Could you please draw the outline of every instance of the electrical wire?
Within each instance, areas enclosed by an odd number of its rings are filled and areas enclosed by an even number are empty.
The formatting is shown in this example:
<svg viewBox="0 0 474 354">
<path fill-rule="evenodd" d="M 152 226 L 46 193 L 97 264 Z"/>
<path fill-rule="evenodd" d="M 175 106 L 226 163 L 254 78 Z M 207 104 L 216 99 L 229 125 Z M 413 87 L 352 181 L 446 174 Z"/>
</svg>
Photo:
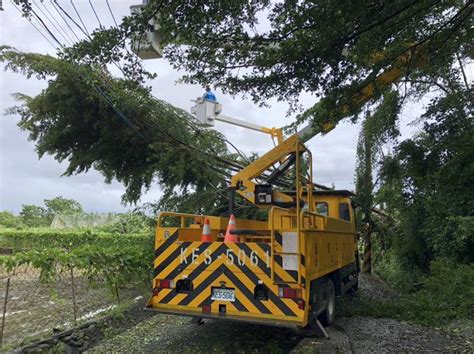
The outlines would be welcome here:
<svg viewBox="0 0 474 354">
<path fill-rule="evenodd" d="M 218 164 L 222 165 L 235 172 L 239 171 L 243 167 L 235 163 L 222 158 L 218 156 L 202 150 L 194 146 L 175 137 L 171 134 L 160 127 L 159 124 L 150 118 L 144 118 L 142 122 L 148 127 L 158 131 L 183 147 L 191 150 L 200 152 L 212 159 Z M 99 94 L 111 107 L 115 112 L 127 125 L 138 133 L 140 137 L 145 138 L 138 128 L 131 121 L 111 100 L 108 96 L 99 86 L 95 86 L 95 89 Z M 206 163 L 210 169 L 221 174 L 225 177 L 231 177 L 231 175 L 215 167 L 215 165 Z M 108 80 L 104 80 L 105 75 L 100 75 L 103 82 L 111 86 L 111 84 Z M 48 32 L 54 38 L 54 34 L 45 26 Z M 43 22 L 40 17 L 36 15 L 41 22 Z M 61 47 L 63 46 L 59 43 Z"/>
<path fill-rule="evenodd" d="M 49 11 L 48 6 L 45 5 L 44 0 L 40 0 L 40 3 L 46 11 L 52 18 L 55 21 L 59 28 L 62 32 L 67 38 L 68 39 L 70 44 L 73 45 L 74 43 L 74 39 L 72 39 L 68 32 L 69 31 L 66 31 L 53 14 Z M 56 28 L 56 26 L 52 25 Z M 58 32 L 60 32 L 59 29 Z"/>
<path fill-rule="evenodd" d="M 81 41 L 80 37 L 78 36 L 74 30 L 70 25 L 69 23 L 64 17 L 61 12 L 57 7 L 53 1 L 54 0 L 50 0 L 51 5 L 52 5 L 55 10 L 59 15 L 63 21 L 77 40 L 77 41 Z"/>
<path fill-rule="evenodd" d="M 116 27 L 118 27 L 118 25 L 116 21 L 115 17 L 113 13 L 108 0 L 106 0 L 106 3 L 112 18 L 114 22 Z"/>
<path fill-rule="evenodd" d="M 176 143 L 180 144 L 184 148 L 199 152 L 214 160 L 214 164 L 206 161 L 202 162 L 214 171 L 220 174 L 225 178 L 231 177 L 231 174 L 217 167 L 219 165 L 226 166 L 226 168 L 235 171 L 239 170 L 240 166 L 232 162 L 198 148 L 184 141 L 182 141 L 160 127 L 158 123 L 148 118 L 143 120 L 142 123 L 148 127 L 153 128 Z M 147 140 L 136 125 L 137 121 L 132 122 L 123 111 L 114 104 L 108 95 L 99 85 L 95 85 L 94 88 L 97 92 L 114 111 L 121 120 L 122 120 L 142 138 Z M 61 48 L 64 46 L 61 43 L 48 27 L 37 13 L 33 9 L 32 12 L 37 19 L 53 39 L 58 43 Z M 62 7 L 54 0 L 60 9 L 71 21 L 73 21 L 78 28 L 81 28 Z M 103 74 L 99 72 L 99 75 L 105 84 L 110 87 L 111 83 L 107 80 Z M 35 27 L 40 33 L 42 32 Z M 88 29 L 84 28 L 83 32 Z"/>
<path fill-rule="evenodd" d="M 107 103 L 114 111 L 118 116 L 121 119 L 131 128 L 136 131 L 139 136 L 145 139 L 144 135 L 140 131 L 136 125 L 124 114 L 122 110 L 117 107 L 111 100 L 109 96 L 104 92 L 100 86 L 96 85 L 95 84 L 94 88 L 98 93 Z M 148 127 L 159 131 L 174 141 L 187 148 L 196 151 L 200 151 L 199 149 L 178 139 L 167 132 L 161 129 L 157 123 L 151 120 L 146 121 L 142 122 Z M 217 171 L 215 166 L 211 165 L 209 167 L 217 172 L 223 173 L 222 174 L 227 177 L 230 176 L 222 171 L 218 170 Z M 48 31 L 53 38 L 56 38 L 46 25 L 44 25 L 46 30 Z M 36 14 L 38 20 L 44 23 L 40 17 Z M 61 43 L 58 40 L 58 44 L 63 47 Z M 107 82 L 104 79 L 103 82 Z M 222 163 L 224 161 L 218 161 Z M 103 74 L 101 78 L 103 79 Z M 205 154 L 209 155 L 208 153 Z"/>
<path fill-rule="evenodd" d="M 31 21 L 31 18 L 27 18 L 28 22 L 32 25 L 43 38 L 56 50 L 58 49 L 42 31 Z M 20 14 L 23 15 L 23 13 L 21 9 L 11 0 L 10 0 L 11 4 L 15 7 Z"/>
<path fill-rule="evenodd" d="M 54 1 L 59 8 L 68 16 L 83 33 L 89 38 L 90 38 L 90 35 L 88 30 L 82 19 L 82 18 L 77 10 L 76 6 L 74 4 L 73 0 L 70 0 L 71 4 L 79 19 L 83 27 L 83 28 L 77 24 L 78 23 L 71 18 L 64 10 L 57 2 L 57 0 L 54 0 Z"/>
<path fill-rule="evenodd" d="M 68 45 L 72 45 L 74 43 L 73 42 L 61 26 L 53 16 L 50 17 L 36 2 L 35 0 L 32 0 L 32 6 L 34 3 L 38 9 L 44 16 L 46 19 L 55 29 Z M 47 12 L 51 15 L 49 11 L 47 10 L 42 1 L 40 1 L 40 3 Z M 55 21 L 58 25 L 57 27 L 55 23 L 54 23 Z M 52 17 L 53 19 L 50 18 Z"/>
<path fill-rule="evenodd" d="M 96 18 L 99 24 L 99 27 L 102 28 L 103 28 L 103 27 L 100 20 L 94 7 L 91 0 L 89 0 L 89 3 Z"/>
<path fill-rule="evenodd" d="M 227 160 L 220 157 L 214 152 L 214 154 L 204 151 L 194 146 L 175 137 L 168 132 L 161 129 L 161 128 L 157 122 L 149 118 L 144 118 L 141 124 L 144 124 L 148 127 L 157 130 L 162 134 L 186 148 L 191 150 L 198 151 L 213 159 L 216 162 L 225 166 L 232 171 L 238 171 L 244 167 L 232 161 Z M 95 88 L 99 94 L 112 108 L 115 112 L 128 126 L 134 130 L 144 139 L 144 136 L 125 114 L 113 103 L 106 93 L 98 85 Z M 86 27 L 72 0 L 71 3 L 84 27 L 83 29 L 57 2 L 57 0 L 53 1 L 59 8 L 84 34 L 89 35 Z M 62 45 L 37 14 L 33 12 L 34 14 L 53 39 L 62 47 Z M 99 76 L 101 76 L 102 80 L 107 86 L 111 87 L 111 82 L 103 74 L 99 72 Z M 227 177 L 231 176 L 229 173 L 224 173 L 220 170 L 216 170 L 215 165 L 210 165 L 211 168 Z M 227 143 L 228 143 L 236 149 L 239 154 L 242 154 L 237 148 L 226 139 L 222 139 Z M 101 27 L 102 25 L 93 6 L 90 2 L 97 19 Z M 197 128 L 188 122 L 188 125 L 197 131 Z M 115 62 L 113 63 L 120 69 L 122 68 Z M 61 17 L 65 22 L 70 27 L 62 15 Z M 60 12 L 55 8 L 58 13 Z"/>
<path fill-rule="evenodd" d="M 99 94 L 109 105 L 114 111 L 127 125 L 133 129 L 143 138 L 144 138 L 143 134 L 139 131 L 119 108 L 114 105 L 110 98 L 100 87 L 99 85 L 94 85 L 95 89 Z M 42 25 L 49 34 L 58 44 L 62 48 L 64 48 L 63 44 L 61 43 L 48 27 L 43 20 L 35 11 L 32 7 L 31 12 Z M 22 14 L 21 10 L 20 11 Z"/>
<path fill-rule="evenodd" d="M 79 28 L 83 34 L 85 34 L 88 39 L 91 39 L 89 32 L 83 21 L 72 0 L 71 1 L 71 3 L 83 27 L 80 26 L 65 9 L 58 4 L 57 0 L 50 0 L 56 5 L 55 9 L 59 12 L 57 8 L 74 23 L 75 26 Z M 121 71 L 124 76 L 125 74 L 124 69 L 115 61 L 113 61 L 113 64 Z M 72 30 L 65 18 L 61 16 L 68 26 Z M 74 34 L 76 33 L 73 30 Z M 127 51 L 128 53 L 128 48 Z"/>
<path fill-rule="evenodd" d="M 58 43 L 59 47 L 63 47 L 62 43 L 57 39 L 57 38 L 51 31 L 41 18 L 34 10 L 35 9 L 31 8 L 31 11 L 36 18 L 41 24 L 44 29 L 46 30 L 56 43 Z"/>
</svg>

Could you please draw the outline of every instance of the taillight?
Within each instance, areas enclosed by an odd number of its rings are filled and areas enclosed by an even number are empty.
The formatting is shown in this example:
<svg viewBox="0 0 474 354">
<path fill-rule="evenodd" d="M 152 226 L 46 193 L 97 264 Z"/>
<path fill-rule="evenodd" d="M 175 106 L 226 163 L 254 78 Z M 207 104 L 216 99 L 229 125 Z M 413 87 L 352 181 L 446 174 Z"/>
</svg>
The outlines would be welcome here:
<svg viewBox="0 0 474 354">
<path fill-rule="evenodd" d="M 154 285 L 155 285 L 152 292 L 153 292 L 153 296 L 158 296 L 159 292 L 163 289 L 167 289 L 174 288 L 174 281 L 170 279 L 155 279 L 154 281 Z"/>
<path fill-rule="evenodd" d="M 286 298 L 297 299 L 301 299 L 302 297 L 302 291 L 301 289 L 297 289 L 285 287 L 279 287 L 279 297 Z"/>
<path fill-rule="evenodd" d="M 155 279 L 155 288 L 162 288 L 160 289 L 169 288 L 174 288 L 174 281 L 170 279 Z"/>
</svg>

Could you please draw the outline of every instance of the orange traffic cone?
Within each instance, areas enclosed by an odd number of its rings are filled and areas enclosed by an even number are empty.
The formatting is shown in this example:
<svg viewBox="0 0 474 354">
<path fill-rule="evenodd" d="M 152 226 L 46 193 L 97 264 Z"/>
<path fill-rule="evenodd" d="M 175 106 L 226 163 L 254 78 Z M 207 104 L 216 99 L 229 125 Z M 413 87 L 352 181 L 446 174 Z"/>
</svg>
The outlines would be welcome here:
<svg viewBox="0 0 474 354">
<path fill-rule="evenodd" d="M 236 235 L 231 234 L 230 230 L 234 230 L 236 229 L 236 225 L 235 218 L 233 214 L 231 214 L 225 236 L 224 241 L 225 242 L 229 243 L 232 242 L 238 242 L 238 236 Z"/>
<path fill-rule="evenodd" d="M 204 242 L 212 242 L 212 236 L 211 232 L 209 219 L 206 217 L 204 222 L 202 235 L 201 237 L 201 241 Z"/>
</svg>

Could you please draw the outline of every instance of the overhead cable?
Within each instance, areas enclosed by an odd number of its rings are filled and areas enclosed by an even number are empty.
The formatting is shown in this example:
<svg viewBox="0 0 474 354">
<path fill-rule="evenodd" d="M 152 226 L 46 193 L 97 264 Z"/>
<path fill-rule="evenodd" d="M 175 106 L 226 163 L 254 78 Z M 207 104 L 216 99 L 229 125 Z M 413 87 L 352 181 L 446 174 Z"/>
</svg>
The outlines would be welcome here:
<svg viewBox="0 0 474 354">
<path fill-rule="evenodd" d="M 47 12 L 53 19 L 57 24 L 62 32 L 66 35 L 69 40 L 71 44 L 74 44 L 74 39 L 70 36 L 68 31 L 62 26 L 60 22 L 56 17 L 56 16 L 51 13 L 48 7 L 44 2 L 46 2 L 44 0 L 40 0 L 41 5 L 42 5 Z M 67 22 L 64 21 L 71 31 L 75 36 L 75 34 L 69 26 Z M 59 14 L 62 19 L 60 12 Z"/>
<path fill-rule="evenodd" d="M 82 19 L 82 18 L 77 10 L 76 6 L 74 4 L 73 0 L 70 0 L 71 3 L 75 12 L 79 19 L 83 27 L 82 27 L 74 20 L 72 18 L 68 13 L 64 11 L 64 10 L 57 2 L 57 0 L 53 0 L 56 4 L 66 16 L 71 19 L 76 26 L 88 37 L 90 38 L 90 35 L 88 30 L 85 24 Z"/>
<path fill-rule="evenodd" d="M 58 49 L 44 33 L 32 22 L 31 17 L 26 19 L 28 20 L 28 21 L 36 30 L 56 51 Z M 10 0 L 11 4 L 15 7 L 20 14 L 23 15 L 23 13 L 21 9 L 11 0 Z"/>
<path fill-rule="evenodd" d="M 96 18 L 99 24 L 99 27 L 102 28 L 103 28 L 103 27 L 100 20 L 94 7 L 91 0 L 89 0 L 89 3 Z"/>
<path fill-rule="evenodd" d="M 115 17 L 113 13 L 108 0 L 106 0 L 106 3 L 112 18 L 114 22 L 116 27 L 118 27 L 118 25 L 116 21 Z"/>
<path fill-rule="evenodd" d="M 149 118 L 143 118 L 141 123 L 148 127 L 158 131 L 183 147 L 191 150 L 203 153 L 203 155 L 213 159 L 215 163 L 205 163 L 208 167 L 223 176 L 229 178 L 231 174 L 222 169 L 218 169 L 217 165 L 223 165 L 228 169 L 235 171 L 239 168 L 238 164 L 216 155 L 198 148 L 187 142 L 179 139 L 169 132 L 162 129 L 157 122 Z M 150 143 L 151 142 L 140 131 L 136 124 L 140 121 L 130 119 L 123 111 L 114 104 L 108 94 L 98 85 L 94 84 L 93 86 L 95 90 L 106 102 L 114 111 L 116 115 L 138 134 L 142 138 Z M 44 22 L 40 16 L 32 9 L 32 13 L 49 35 L 61 48 L 65 47 L 62 44 Z M 102 82 L 111 88 L 111 84 L 106 80 L 105 75 L 100 72 L 97 72 Z M 56 4 L 63 13 L 74 22 L 77 27 L 81 28 L 59 4 L 54 0 Z M 42 33 L 37 27 L 34 28 L 56 49 L 58 49 Z M 16 9 L 22 13 L 20 9 Z"/>
<path fill-rule="evenodd" d="M 64 43 L 67 43 L 68 45 L 72 45 L 72 43 L 64 32 L 57 27 L 52 18 L 50 18 L 36 2 L 37 1 L 33 0 L 31 5 L 35 4 L 38 10 L 54 28 L 60 36 L 64 39 Z M 42 5 L 44 6 L 45 5 L 41 2 Z"/>
<path fill-rule="evenodd" d="M 78 40 L 76 41 L 81 41 L 81 40 L 74 30 L 70 25 L 68 21 L 66 20 L 61 12 L 53 1 L 54 0 L 50 0 L 51 5 L 52 5 L 55 10 L 59 15 L 63 21 L 64 22 L 75 37 Z"/>
<path fill-rule="evenodd" d="M 31 11 L 35 18 L 41 23 L 42 27 L 46 30 L 56 43 L 61 47 L 63 47 L 63 45 L 58 39 L 51 31 L 48 27 L 44 22 L 42 18 L 37 14 L 33 8 L 31 8 Z"/>
</svg>

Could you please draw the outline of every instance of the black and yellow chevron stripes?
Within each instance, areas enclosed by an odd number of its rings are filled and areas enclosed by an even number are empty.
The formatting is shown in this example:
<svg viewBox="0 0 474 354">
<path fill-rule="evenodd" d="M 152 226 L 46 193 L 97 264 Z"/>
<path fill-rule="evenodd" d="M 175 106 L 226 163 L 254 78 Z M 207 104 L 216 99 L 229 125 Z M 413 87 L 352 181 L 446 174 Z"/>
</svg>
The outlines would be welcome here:
<svg viewBox="0 0 474 354">
<path fill-rule="evenodd" d="M 193 311 L 200 311 L 203 305 L 210 305 L 213 313 L 218 312 L 218 303 L 227 305 L 227 313 L 233 315 L 290 318 L 294 321 L 300 321 L 304 315 L 304 311 L 299 309 L 296 300 L 278 297 L 278 285 L 271 280 L 271 254 L 270 245 L 266 243 L 178 242 L 176 233 L 158 246 L 155 253 L 155 264 L 154 275 L 156 279 L 171 279 L 175 281 L 186 277 L 193 282 L 194 289 L 189 293 L 177 293 L 175 289 L 162 289 L 153 300 L 153 306 L 159 308 Z M 211 300 L 212 287 L 217 287 L 223 285 L 227 288 L 235 289 L 236 302 L 217 302 Z M 260 280 L 269 290 L 269 300 L 255 300 L 253 291 Z M 281 279 L 288 278 L 289 274 L 279 266 L 274 264 L 276 272 Z M 279 286 L 296 286 L 279 284 Z"/>
<path fill-rule="evenodd" d="M 274 276 L 277 283 L 298 283 L 298 271 L 291 270 L 287 270 L 283 269 L 283 259 L 281 253 L 283 253 L 282 240 L 282 234 L 278 232 L 275 232 L 274 254 L 275 266 L 275 272 Z M 304 253 L 300 253 L 300 258 L 299 271 L 301 275 L 301 285 L 305 286 L 305 279 L 306 273 L 305 258 Z M 303 248 L 301 248 L 301 252 L 305 252 Z"/>
</svg>

